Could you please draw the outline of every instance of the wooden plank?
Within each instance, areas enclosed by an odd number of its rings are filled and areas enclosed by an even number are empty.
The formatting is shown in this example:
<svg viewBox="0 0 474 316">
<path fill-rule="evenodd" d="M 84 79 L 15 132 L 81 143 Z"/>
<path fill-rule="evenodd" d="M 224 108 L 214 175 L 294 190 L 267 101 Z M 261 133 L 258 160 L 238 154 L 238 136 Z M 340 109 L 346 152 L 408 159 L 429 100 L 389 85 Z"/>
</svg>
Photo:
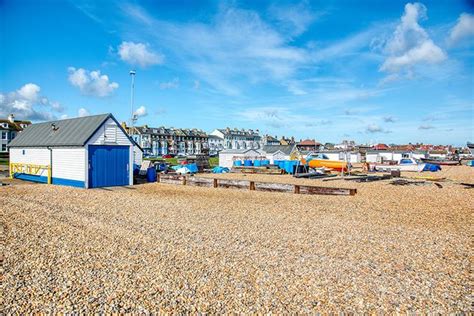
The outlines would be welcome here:
<svg viewBox="0 0 474 316">
<path fill-rule="evenodd" d="M 255 188 L 257 191 L 276 192 L 294 192 L 294 185 L 290 184 L 273 183 L 263 182 L 255 182 Z"/>
<path fill-rule="evenodd" d="M 221 179 L 217 179 L 197 177 L 189 177 L 178 175 L 160 175 L 159 180 L 160 183 L 175 184 L 181 184 L 204 187 L 225 188 L 229 188 L 250 190 L 272 192 L 286 192 L 298 194 L 338 195 L 356 195 L 357 189 L 343 188 L 321 187 L 317 186 L 297 185 L 281 183 L 259 182 L 243 180 Z"/>
<path fill-rule="evenodd" d="M 357 191 L 356 189 L 340 188 L 323 187 L 309 186 L 300 186 L 300 193 L 303 194 L 309 194 L 330 195 L 355 195 Z"/>
<path fill-rule="evenodd" d="M 219 179 L 218 183 L 218 187 L 223 188 L 230 188 L 243 189 L 247 189 L 249 188 L 249 184 L 248 181 L 242 180 L 233 180 L 223 179 Z"/>
<path fill-rule="evenodd" d="M 187 180 L 187 185 L 205 187 L 213 187 L 213 185 L 214 179 L 204 178 L 189 177 Z"/>
<path fill-rule="evenodd" d="M 180 178 L 180 180 L 165 178 L 161 178 L 160 181 L 160 183 L 168 184 L 181 185 L 182 185 L 182 181 Z"/>
</svg>

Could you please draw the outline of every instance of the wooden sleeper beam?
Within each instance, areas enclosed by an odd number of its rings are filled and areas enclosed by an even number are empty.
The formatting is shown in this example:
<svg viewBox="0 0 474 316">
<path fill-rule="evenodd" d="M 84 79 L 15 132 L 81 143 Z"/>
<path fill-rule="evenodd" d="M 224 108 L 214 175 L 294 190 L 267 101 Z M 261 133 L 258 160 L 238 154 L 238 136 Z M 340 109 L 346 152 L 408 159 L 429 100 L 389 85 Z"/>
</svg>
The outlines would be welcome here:
<svg viewBox="0 0 474 316">
<path fill-rule="evenodd" d="M 157 180 L 160 183 L 197 186 L 204 187 L 224 188 L 245 189 L 253 191 L 282 192 L 292 192 L 295 194 L 307 194 L 330 195 L 356 195 L 357 189 L 345 188 L 321 187 L 317 186 L 299 185 L 265 182 L 260 182 L 241 180 L 224 179 L 195 177 L 188 177 L 181 175 L 158 175 Z"/>
</svg>

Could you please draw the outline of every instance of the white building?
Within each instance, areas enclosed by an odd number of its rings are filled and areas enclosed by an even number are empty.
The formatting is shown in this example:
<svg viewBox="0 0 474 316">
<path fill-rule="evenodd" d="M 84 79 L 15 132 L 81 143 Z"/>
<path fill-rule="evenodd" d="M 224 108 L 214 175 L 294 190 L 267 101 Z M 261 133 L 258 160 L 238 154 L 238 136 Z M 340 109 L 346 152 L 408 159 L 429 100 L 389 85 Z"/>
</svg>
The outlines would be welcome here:
<svg viewBox="0 0 474 316">
<path fill-rule="evenodd" d="M 360 153 L 356 151 L 336 150 L 326 150 L 322 151 L 318 151 L 318 153 L 321 153 L 325 155 L 330 159 L 328 160 L 341 161 L 345 161 L 353 163 L 357 163 L 361 162 L 361 155 Z"/>
<path fill-rule="evenodd" d="M 209 154 L 216 154 L 219 152 L 224 149 L 224 139 L 218 136 L 212 134 L 208 136 L 208 142 Z"/>
<path fill-rule="evenodd" d="M 260 147 L 262 147 L 268 145 L 272 145 L 277 146 L 275 145 L 280 145 L 280 141 L 278 140 L 277 136 L 274 137 L 270 135 L 263 135 L 265 136 L 261 137 L 261 143 Z"/>
<path fill-rule="evenodd" d="M 49 181 L 53 184 L 64 185 L 86 188 L 132 185 L 134 156 L 141 157 L 139 152 L 134 153 L 134 144 L 112 114 L 104 114 L 92 116 L 34 124 L 28 127 L 9 144 L 10 152 L 10 171 L 13 177 L 28 180 L 45 183 Z M 135 150 L 141 151 L 139 146 Z"/>
<path fill-rule="evenodd" d="M 13 114 L 10 114 L 7 119 L 0 119 L 0 153 L 8 153 L 7 147 L 8 143 L 13 139 L 25 128 L 29 125 L 31 125 L 31 121 L 15 120 L 15 119 Z"/>
<path fill-rule="evenodd" d="M 266 157 L 266 159 L 270 160 L 270 164 L 274 164 L 275 160 L 290 160 L 290 157 L 293 151 L 296 150 L 295 145 L 267 145 L 262 147 L 263 148 L 259 151 Z"/>
<path fill-rule="evenodd" d="M 256 150 L 252 149 L 230 149 L 219 152 L 219 166 L 230 168 L 234 165 L 234 161 L 239 160 L 243 161 L 248 160 L 265 159 L 266 157 Z"/>
<path fill-rule="evenodd" d="M 259 134 L 259 130 L 254 131 L 250 129 L 246 130 L 242 129 L 242 130 L 226 128 L 227 129 L 216 129 L 209 134 L 219 137 L 223 144 L 223 149 L 256 149 L 260 148 L 260 144 L 261 138 Z"/>
<path fill-rule="evenodd" d="M 376 163 L 380 163 L 387 160 L 399 162 L 402 158 L 413 158 L 415 159 L 426 158 L 427 156 L 425 152 L 417 151 L 408 151 L 386 150 L 369 150 L 366 154 L 366 162 Z"/>
<path fill-rule="evenodd" d="M 355 141 L 351 140 L 344 140 L 339 144 L 334 145 L 335 150 L 336 149 L 346 150 L 351 150 L 355 148 L 356 146 L 356 145 Z"/>
</svg>

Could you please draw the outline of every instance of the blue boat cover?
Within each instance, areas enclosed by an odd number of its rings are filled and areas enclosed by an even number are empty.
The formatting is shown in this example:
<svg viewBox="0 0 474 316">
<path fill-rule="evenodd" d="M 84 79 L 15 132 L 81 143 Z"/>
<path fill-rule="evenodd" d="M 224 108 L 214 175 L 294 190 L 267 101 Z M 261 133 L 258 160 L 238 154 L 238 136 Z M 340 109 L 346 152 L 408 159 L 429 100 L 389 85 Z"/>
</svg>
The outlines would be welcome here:
<svg viewBox="0 0 474 316">
<path fill-rule="evenodd" d="M 436 172 L 442 169 L 441 168 L 439 165 L 438 165 L 426 163 L 426 164 L 423 170 L 421 171 L 425 171 Z"/>
<path fill-rule="evenodd" d="M 214 167 L 212 172 L 215 173 L 226 173 L 230 172 L 229 168 L 225 167 L 218 166 Z"/>
</svg>

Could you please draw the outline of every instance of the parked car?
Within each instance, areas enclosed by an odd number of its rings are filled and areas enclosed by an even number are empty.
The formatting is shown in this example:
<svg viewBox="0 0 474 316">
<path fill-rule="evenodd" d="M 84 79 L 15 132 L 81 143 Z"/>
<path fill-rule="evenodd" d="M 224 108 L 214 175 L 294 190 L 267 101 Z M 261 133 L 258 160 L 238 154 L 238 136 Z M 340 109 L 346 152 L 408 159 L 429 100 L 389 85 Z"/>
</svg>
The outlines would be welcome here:
<svg viewBox="0 0 474 316">
<path fill-rule="evenodd" d="M 169 158 L 173 158 L 173 155 L 169 154 L 164 154 L 166 155 L 162 155 L 162 158 L 166 158 L 165 159 Z"/>
</svg>

